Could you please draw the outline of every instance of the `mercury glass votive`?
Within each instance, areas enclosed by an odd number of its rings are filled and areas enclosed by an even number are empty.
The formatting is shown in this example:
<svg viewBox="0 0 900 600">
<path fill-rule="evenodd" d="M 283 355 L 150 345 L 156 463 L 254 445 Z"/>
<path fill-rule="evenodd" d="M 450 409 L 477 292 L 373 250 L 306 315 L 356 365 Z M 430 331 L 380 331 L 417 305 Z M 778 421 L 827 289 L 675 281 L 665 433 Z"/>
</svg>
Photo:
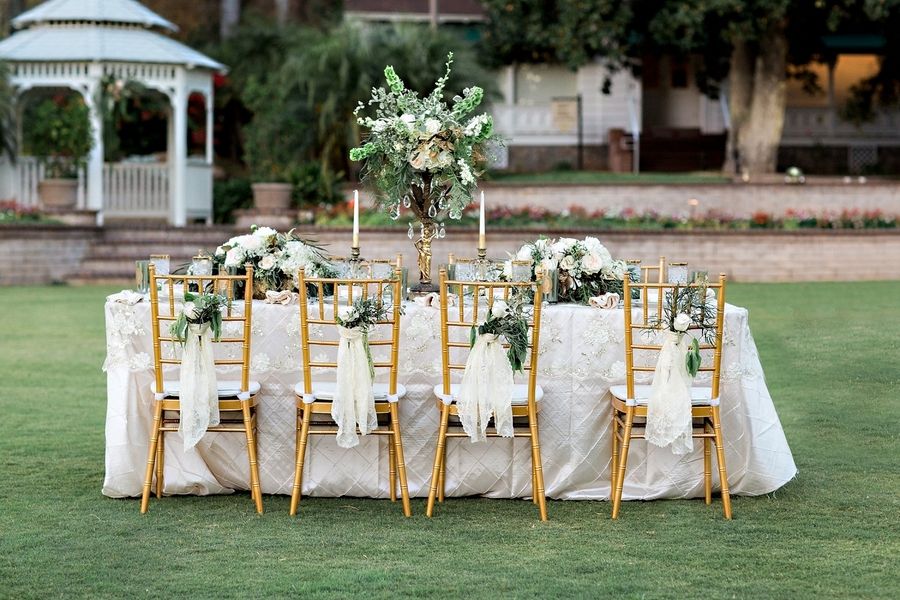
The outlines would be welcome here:
<svg viewBox="0 0 900 600">
<path fill-rule="evenodd" d="M 135 262 L 135 276 L 136 292 L 143 294 L 149 292 L 149 287 L 150 283 L 149 276 L 149 268 L 150 260 L 139 260 Z"/>
<path fill-rule="evenodd" d="M 150 255 L 150 259 L 149 262 L 155 266 L 156 275 L 170 275 L 170 255 L 166 254 L 159 254 L 157 255 Z"/>
<path fill-rule="evenodd" d="M 201 276 L 208 276 L 212 275 L 213 269 L 213 260 L 211 256 L 205 254 L 200 250 L 197 255 L 192 258 L 191 274 Z"/>
<path fill-rule="evenodd" d="M 677 284 L 684 285 L 688 283 L 688 262 L 670 262 L 667 269 L 668 278 L 668 282 L 672 284 Z"/>
<path fill-rule="evenodd" d="M 558 303 L 558 270 L 554 268 L 544 270 L 543 279 L 544 277 L 542 291 L 543 295 L 543 299 L 550 303 Z"/>
</svg>

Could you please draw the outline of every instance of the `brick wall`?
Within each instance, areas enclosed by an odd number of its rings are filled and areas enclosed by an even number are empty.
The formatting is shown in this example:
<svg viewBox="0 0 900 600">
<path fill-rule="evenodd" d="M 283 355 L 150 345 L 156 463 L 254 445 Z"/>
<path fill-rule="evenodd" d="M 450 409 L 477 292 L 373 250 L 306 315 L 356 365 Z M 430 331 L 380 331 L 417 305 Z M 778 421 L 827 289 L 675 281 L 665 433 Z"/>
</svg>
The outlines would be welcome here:
<svg viewBox="0 0 900 600">
<path fill-rule="evenodd" d="M 21 226 L 5 225 L 0 227 L 0 285 L 12 285 L 45 284 L 65 281 L 69 276 L 78 270 L 83 259 L 101 230 L 92 227 L 40 226 Z"/>
</svg>

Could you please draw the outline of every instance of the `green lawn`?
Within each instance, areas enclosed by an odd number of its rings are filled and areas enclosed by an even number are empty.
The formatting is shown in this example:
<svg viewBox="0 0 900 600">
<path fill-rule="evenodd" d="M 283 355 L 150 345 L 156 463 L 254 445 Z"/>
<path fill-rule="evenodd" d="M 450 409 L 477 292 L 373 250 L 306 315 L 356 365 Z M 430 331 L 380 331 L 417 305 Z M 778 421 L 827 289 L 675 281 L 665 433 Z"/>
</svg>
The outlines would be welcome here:
<svg viewBox="0 0 900 600">
<path fill-rule="evenodd" d="M 413 500 L 414 518 L 404 520 L 398 506 L 382 500 L 306 499 L 299 519 L 288 518 L 288 497 L 265 497 L 266 514 L 257 517 L 246 494 L 217 497 L 175 497 L 153 502 L 150 514 L 141 517 L 137 500 L 115 500 L 102 497 L 105 405 L 103 299 L 109 288 L 0 288 L 0 407 L 3 413 L 0 462 L 0 597 L 220 597 L 227 596 L 366 597 L 427 596 L 441 597 L 790 598 L 900 598 L 897 570 L 900 542 L 900 282 L 859 284 L 732 285 L 729 300 L 751 308 L 752 324 L 768 380 L 800 472 L 796 480 L 768 497 L 734 498 L 735 520 L 723 521 L 718 500 L 711 508 L 698 501 L 626 502 L 621 520 L 611 523 L 606 502 L 550 502 L 550 523 L 541 524 L 530 501 L 449 498 L 432 521 L 424 517 L 424 499 Z"/>
<path fill-rule="evenodd" d="M 730 179 L 721 175 L 721 173 L 703 172 L 670 173 L 664 172 L 630 173 L 621 173 L 601 171 L 556 170 L 552 171 L 529 173 L 512 173 L 494 172 L 490 174 L 488 181 L 499 184 L 583 184 L 587 185 L 600 184 L 714 184 L 729 183 Z"/>
</svg>

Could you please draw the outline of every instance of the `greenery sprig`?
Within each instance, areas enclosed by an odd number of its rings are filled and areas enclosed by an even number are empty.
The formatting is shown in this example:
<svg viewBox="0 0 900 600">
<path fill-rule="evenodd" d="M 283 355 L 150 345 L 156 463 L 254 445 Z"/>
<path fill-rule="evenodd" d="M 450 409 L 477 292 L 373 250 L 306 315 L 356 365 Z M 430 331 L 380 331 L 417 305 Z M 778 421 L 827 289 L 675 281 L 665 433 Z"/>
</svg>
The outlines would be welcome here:
<svg viewBox="0 0 900 600">
<path fill-rule="evenodd" d="M 693 284 L 685 286 L 675 286 L 673 290 L 666 293 L 663 302 L 663 318 L 653 317 L 649 320 L 650 330 L 665 329 L 683 335 L 690 329 L 699 330 L 699 338 L 707 344 L 715 343 L 716 329 L 717 306 L 710 294 L 705 280 L 699 280 Z M 696 376 L 702 362 L 699 346 L 699 341 L 696 337 L 691 340 L 691 344 L 685 359 L 686 368 L 692 377 Z"/>
<path fill-rule="evenodd" d="M 503 336 L 509 344 L 507 355 L 510 365 L 514 372 L 523 372 L 527 354 L 528 338 L 528 323 L 523 302 L 512 300 L 509 304 L 502 300 L 495 300 L 484 322 L 471 328 L 469 345 L 473 347 L 478 335 L 491 334 Z"/>
<path fill-rule="evenodd" d="M 223 294 L 202 293 L 196 294 L 189 292 L 184 292 L 184 303 L 181 311 L 170 327 L 170 334 L 183 345 L 187 339 L 188 325 L 193 324 L 201 324 L 208 323 L 213 334 L 213 338 L 217 341 L 221 338 L 222 322 L 222 310 L 230 307 L 230 300 Z"/>
</svg>

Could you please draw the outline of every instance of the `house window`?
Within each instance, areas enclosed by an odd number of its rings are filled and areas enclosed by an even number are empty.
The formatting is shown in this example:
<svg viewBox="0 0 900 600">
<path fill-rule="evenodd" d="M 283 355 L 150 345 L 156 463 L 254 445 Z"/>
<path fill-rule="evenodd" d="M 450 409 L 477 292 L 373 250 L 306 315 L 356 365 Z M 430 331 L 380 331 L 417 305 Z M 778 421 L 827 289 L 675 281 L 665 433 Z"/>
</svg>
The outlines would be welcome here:
<svg viewBox="0 0 900 600">
<path fill-rule="evenodd" d="M 529 105 L 546 104 L 559 97 L 569 97 L 577 95 L 577 74 L 565 67 L 538 64 L 534 65 L 522 65 L 517 68 L 515 84 L 516 88 L 515 96 L 518 104 Z"/>
<path fill-rule="evenodd" d="M 670 87 L 674 89 L 683 89 L 689 87 L 689 78 L 688 63 L 686 59 L 682 58 L 670 57 Z"/>
<path fill-rule="evenodd" d="M 643 57 L 641 70 L 642 84 L 645 89 L 655 89 L 659 87 L 660 83 L 660 70 L 659 59 L 654 55 L 647 55 Z"/>
</svg>

